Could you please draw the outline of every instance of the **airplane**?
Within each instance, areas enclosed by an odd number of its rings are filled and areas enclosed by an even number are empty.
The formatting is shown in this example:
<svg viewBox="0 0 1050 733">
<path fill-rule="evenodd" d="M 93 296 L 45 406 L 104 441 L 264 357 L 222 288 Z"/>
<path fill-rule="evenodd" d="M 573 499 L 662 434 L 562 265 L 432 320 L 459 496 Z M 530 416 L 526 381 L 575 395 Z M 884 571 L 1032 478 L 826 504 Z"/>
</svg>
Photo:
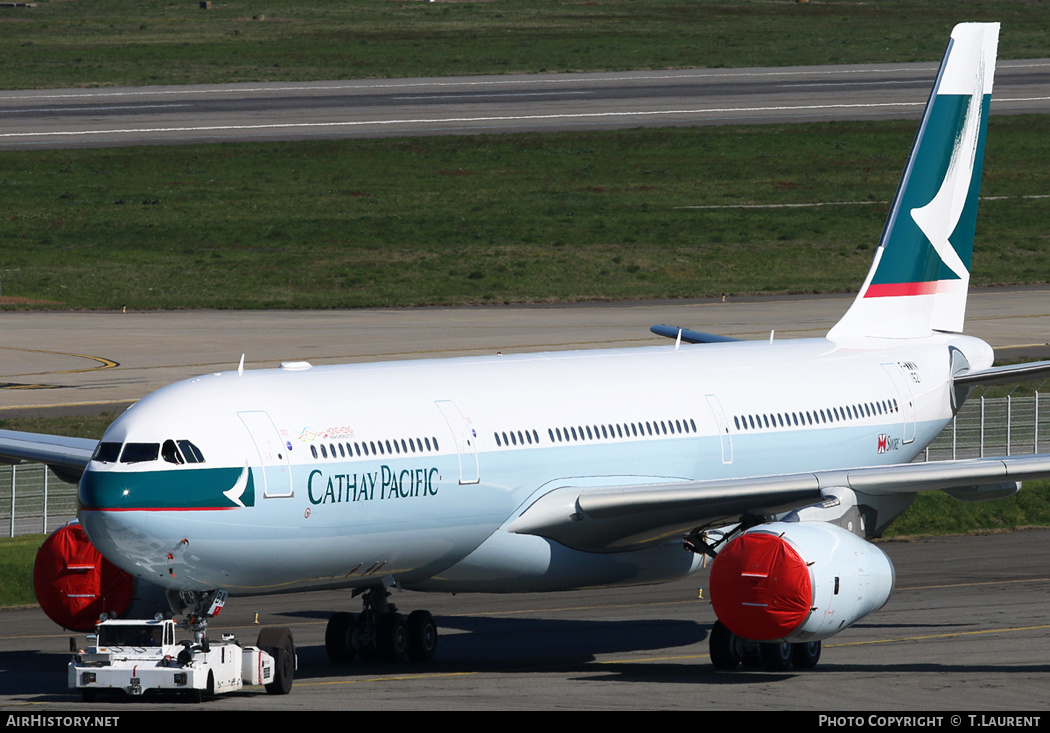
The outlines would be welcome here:
<svg viewBox="0 0 1050 733">
<path fill-rule="evenodd" d="M 299 361 L 261 370 L 230 370 L 175 383 L 142 399 L 117 418 L 99 441 L 0 431 L 0 459 L 44 461 L 78 485 L 79 523 L 105 559 L 141 585 L 162 588 L 172 613 L 186 614 L 200 632 L 228 596 L 348 587 L 363 598 L 363 613 L 337 610 L 326 625 L 326 650 L 333 663 L 356 657 L 427 660 L 435 653 L 438 629 L 425 609 L 402 615 L 389 600 L 391 587 L 424 592 L 533 592 L 658 583 L 684 577 L 712 558 L 709 592 L 717 619 L 708 640 L 714 667 L 729 671 L 756 653 L 767 670 L 808 669 L 818 664 L 821 642 L 881 607 L 893 592 L 894 572 L 888 557 L 872 542 L 922 491 L 941 490 L 968 502 L 1013 495 L 1024 480 L 1050 477 L 1050 454 L 912 464 L 954 416 L 974 386 L 1050 374 L 1050 361 L 993 368 L 993 351 L 984 341 L 962 334 L 999 25 L 971 22 L 954 28 L 869 272 L 847 313 L 823 338 L 744 341 L 662 325 L 652 329 L 675 342 L 649 347 L 325 366 Z"/>
</svg>

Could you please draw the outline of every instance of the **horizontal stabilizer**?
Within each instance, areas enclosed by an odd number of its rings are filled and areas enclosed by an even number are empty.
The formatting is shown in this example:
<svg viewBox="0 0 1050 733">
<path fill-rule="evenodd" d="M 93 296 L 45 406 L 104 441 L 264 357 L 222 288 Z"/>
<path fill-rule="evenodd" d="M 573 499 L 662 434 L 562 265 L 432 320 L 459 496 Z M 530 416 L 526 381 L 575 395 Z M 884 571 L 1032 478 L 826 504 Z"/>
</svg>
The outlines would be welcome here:
<svg viewBox="0 0 1050 733">
<path fill-rule="evenodd" d="M 719 335 L 700 332 L 662 324 L 651 326 L 650 331 L 654 334 L 674 339 L 677 339 L 680 333 L 682 342 L 697 344 L 702 343 L 721 343 L 738 341 L 740 339 Z"/>
<path fill-rule="evenodd" d="M 1016 382 L 1034 379 L 1050 378 L 1050 360 L 1029 363 L 1001 366 L 978 370 L 963 371 L 953 376 L 954 386 L 990 385 Z"/>
</svg>

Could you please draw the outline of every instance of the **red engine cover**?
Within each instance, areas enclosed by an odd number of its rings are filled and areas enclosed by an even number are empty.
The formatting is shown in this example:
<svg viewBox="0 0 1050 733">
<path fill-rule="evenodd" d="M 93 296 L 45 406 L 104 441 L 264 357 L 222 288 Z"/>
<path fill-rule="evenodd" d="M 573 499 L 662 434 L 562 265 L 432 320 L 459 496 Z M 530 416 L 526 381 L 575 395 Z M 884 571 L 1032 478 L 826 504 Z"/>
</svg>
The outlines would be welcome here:
<svg viewBox="0 0 1050 733">
<path fill-rule="evenodd" d="M 120 617 L 129 608 L 134 596 L 133 577 L 106 560 L 91 543 L 83 529 L 78 523 L 71 523 L 53 532 L 45 541 L 37 553 L 33 573 L 34 591 L 41 608 L 47 616 L 64 628 L 80 631 L 88 631 L 94 628 L 100 614 L 104 612 Z"/>
<path fill-rule="evenodd" d="M 810 573 L 805 561 L 791 545 L 779 535 L 759 532 L 741 535 L 730 542 L 717 555 L 712 565 L 710 583 L 712 605 L 717 616 L 729 630 L 741 637 L 756 641 L 768 641 L 784 637 L 805 621 L 813 601 Z"/>
</svg>

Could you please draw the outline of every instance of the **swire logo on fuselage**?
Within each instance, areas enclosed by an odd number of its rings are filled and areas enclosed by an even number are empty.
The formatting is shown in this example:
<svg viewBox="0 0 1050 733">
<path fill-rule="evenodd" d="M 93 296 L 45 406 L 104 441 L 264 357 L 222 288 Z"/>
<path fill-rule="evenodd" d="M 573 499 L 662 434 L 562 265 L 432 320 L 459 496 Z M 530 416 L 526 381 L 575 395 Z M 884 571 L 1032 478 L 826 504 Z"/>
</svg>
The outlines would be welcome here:
<svg viewBox="0 0 1050 733">
<path fill-rule="evenodd" d="M 384 464 L 376 471 L 357 473 L 343 473 L 327 474 L 318 468 L 310 472 L 308 480 L 308 494 L 310 502 L 315 505 L 334 503 L 356 502 L 400 498 L 435 496 L 439 492 L 435 479 L 439 478 L 437 467 L 430 467 L 396 470 Z"/>
<path fill-rule="evenodd" d="M 877 453 L 881 454 L 890 451 L 895 451 L 899 449 L 900 445 L 900 438 L 888 436 L 887 434 L 881 434 L 878 436 L 877 449 Z"/>
</svg>

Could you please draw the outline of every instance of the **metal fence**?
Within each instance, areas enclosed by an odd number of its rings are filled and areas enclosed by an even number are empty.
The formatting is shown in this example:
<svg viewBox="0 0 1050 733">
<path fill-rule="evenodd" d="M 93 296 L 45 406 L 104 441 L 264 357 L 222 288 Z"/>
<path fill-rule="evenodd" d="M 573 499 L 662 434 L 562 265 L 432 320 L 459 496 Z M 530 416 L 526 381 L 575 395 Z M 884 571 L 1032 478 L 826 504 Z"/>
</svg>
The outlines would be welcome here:
<svg viewBox="0 0 1050 733">
<path fill-rule="evenodd" d="M 42 464 L 25 464 L 16 466 L 0 466 L 0 523 L 6 536 L 14 537 L 18 535 L 50 532 L 76 517 L 76 486 L 62 481 Z"/>
<path fill-rule="evenodd" d="M 952 422 L 925 450 L 925 460 L 934 461 L 1001 455 L 1019 455 L 1050 452 L 1050 396 L 1036 392 L 1033 396 L 991 398 L 981 397 L 968 400 Z"/>
<path fill-rule="evenodd" d="M 931 443 L 919 460 L 936 461 L 998 455 L 1016 455 L 1050 452 L 1050 396 L 1036 392 L 1033 396 L 990 398 L 971 398 L 948 427 Z M 76 516 L 76 487 L 60 480 L 41 464 L 27 464 L 18 466 L 0 466 L 0 531 L 11 537 L 24 534 L 51 532 Z"/>
</svg>

